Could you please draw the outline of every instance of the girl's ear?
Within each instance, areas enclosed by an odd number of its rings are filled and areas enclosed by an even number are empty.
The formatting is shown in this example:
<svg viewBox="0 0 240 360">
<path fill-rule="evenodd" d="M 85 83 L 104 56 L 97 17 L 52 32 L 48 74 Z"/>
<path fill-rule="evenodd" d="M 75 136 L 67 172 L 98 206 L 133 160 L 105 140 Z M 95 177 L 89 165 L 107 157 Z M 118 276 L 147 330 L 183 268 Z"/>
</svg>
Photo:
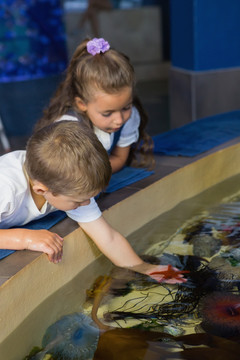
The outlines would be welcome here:
<svg viewBox="0 0 240 360">
<path fill-rule="evenodd" d="M 83 100 L 79 97 L 75 97 L 75 103 L 77 107 L 80 111 L 85 112 L 87 110 L 87 106 Z"/>
</svg>

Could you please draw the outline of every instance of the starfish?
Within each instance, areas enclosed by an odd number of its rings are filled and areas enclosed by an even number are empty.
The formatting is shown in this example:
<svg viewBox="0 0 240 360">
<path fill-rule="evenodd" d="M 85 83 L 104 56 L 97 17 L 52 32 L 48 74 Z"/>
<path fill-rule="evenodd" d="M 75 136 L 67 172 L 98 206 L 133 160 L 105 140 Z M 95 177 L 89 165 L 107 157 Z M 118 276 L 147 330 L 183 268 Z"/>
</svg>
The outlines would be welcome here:
<svg viewBox="0 0 240 360">
<path fill-rule="evenodd" d="M 159 274 L 163 274 L 163 280 L 168 280 L 173 278 L 177 279 L 181 279 L 182 277 L 178 275 L 185 273 L 189 273 L 189 271 L 185 270 L 181 271 L 179 270 L 175 270 L 172 265 L 168 265 L 168 269 L 164 271 L 158 271 L 150 273 L 149 275 Z"/>
</svg>

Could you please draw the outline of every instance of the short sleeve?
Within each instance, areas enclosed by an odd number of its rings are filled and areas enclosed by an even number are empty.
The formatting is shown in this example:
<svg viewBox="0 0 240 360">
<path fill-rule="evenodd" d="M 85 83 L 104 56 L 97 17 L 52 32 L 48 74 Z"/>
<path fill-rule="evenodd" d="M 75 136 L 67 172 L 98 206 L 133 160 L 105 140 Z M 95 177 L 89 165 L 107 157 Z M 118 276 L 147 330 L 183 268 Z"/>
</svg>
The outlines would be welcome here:
<svg viewBox="0 0 240 360">
<path fill-rule="evenodd" d="M 66 114 L 64 115 L 63 115 L 58 119 L 54 122 L 58 122 L 63 121 L 65 120 L 70 121 L 78 121 L 78 118 L 75 116 Z"/>
<path fill-rule="evenodd" d="M 76 209 L 72 210 L 70 210 L 66 212 L 68 216 L 77 222 L 90 222 L 95 220 L 99 218 L 102 214 L 94 198 L 91 198 L 90 200 L 90 204 L 85 206 L 80 206 Z"/>
<path fill-rule="evenodd" d="M 140 115 L 138 111 L 135 107 L 134 108 L 133 106 L 131 115 L 129 119 L 123 127 L 121 133 L 120 137 L 117 143 L 117 146 L 122 147 L 126 147 L 138 141 L 139 135 Z"/>
<path fill-rule="evenodd" d="M 5 184 L 3 183 L 5 182 L 1 181 L 0 204 L 0 228 L 2 228 L 1 223 L 4 222 L 5 218 L 6 218 L 13 213 L 15 206 L 15 195 L 14 191 L 10 185 L 11 184 Z"/>
</svg>

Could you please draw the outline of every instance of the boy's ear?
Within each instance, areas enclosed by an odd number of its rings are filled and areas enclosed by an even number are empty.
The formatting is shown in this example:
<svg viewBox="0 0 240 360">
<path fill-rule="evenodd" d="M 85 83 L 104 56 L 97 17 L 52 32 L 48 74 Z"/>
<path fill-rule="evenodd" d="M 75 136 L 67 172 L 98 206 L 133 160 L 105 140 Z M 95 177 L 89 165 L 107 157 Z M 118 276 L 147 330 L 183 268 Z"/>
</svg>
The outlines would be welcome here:
<svg viewBox="0 0 240 360">
<path fill-rule="evenodd" d="M 79 97 L 75 97 L 75 103 L 77 107 L 80 111 L 85 112 L 87 110 L 87 106 L 83 100 Z"/>
<path fill-rule="evenodd" d="M 45 185 L 40 182 L 36 180 L 31 181 L 32 189 L 37 195 L 44 195 L 48 190 L 48 189 Z"/>
</svg>

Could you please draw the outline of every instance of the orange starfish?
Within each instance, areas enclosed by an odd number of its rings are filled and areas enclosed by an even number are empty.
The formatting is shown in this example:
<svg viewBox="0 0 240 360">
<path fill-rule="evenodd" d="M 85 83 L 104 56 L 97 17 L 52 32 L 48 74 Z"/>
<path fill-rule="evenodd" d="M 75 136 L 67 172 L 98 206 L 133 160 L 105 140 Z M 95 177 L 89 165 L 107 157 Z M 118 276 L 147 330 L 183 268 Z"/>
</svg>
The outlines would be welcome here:
<svg viewBox="0 0 240 360">
<path fill-rule="evenodd" d="M 163 280 L 176 279 L 182 279 L 182 277 L 178 275 L 185 273 L 189 273 L 190 271 L 185 270 L 181 271 L 179 270 L 175 270 L 172 265 L 168 265 L 168 269 L 164 271 L 158 271 L 150 273 L 149 275 L 159 274 L 163 274 Z"/>
</svg>

